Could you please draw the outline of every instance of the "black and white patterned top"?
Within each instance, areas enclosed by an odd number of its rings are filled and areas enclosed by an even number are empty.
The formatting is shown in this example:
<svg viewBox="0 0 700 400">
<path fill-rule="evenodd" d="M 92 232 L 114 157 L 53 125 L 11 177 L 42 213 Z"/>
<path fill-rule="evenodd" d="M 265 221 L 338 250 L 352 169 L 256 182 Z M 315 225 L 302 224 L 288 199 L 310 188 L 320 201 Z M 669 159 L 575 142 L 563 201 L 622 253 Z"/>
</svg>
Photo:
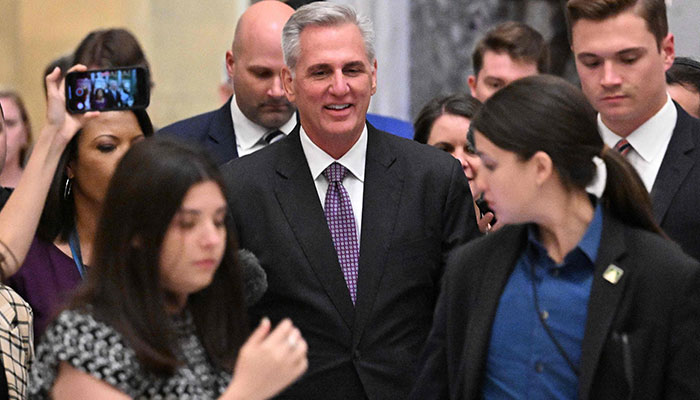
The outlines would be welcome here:
<svg viewBox="0 0 700 400">
<path fill-rule="evenodd" d="M 75 368 L 99 379 L 135 399 L 208 399 L 217 398 L 225 389 L 231 378 L 229 374 L 211 364 L 196 334 L 195 327 L 189 313 L 171 319 L 177 333 L 181 353 L 179 357 L 184 363 L 171 376 L 164 378 L 145 371 L 137 359 L 134 351 L 126 345 L 120 334 L 110 326 L 95 319 L 89 312 L 72 310 L 62 312 L 48 328 L 36 350 L 35 361 L 30 370 L 29 397 L 39 399 L 48 398 L 58 371 L 59 364 L 63 361 Z"/>
</svg>

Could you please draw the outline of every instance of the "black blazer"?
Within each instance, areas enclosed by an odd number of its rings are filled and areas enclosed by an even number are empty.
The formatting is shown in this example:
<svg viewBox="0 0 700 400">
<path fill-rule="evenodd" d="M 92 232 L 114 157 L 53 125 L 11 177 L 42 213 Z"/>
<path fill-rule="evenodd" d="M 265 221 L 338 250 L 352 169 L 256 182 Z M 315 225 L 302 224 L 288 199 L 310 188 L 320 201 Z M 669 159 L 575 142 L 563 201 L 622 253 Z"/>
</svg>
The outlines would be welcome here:
<svg viewBox="0 0 700 400">
<path fill-rule="evenodd" d="M 700 264 L 683 253 L 676 244 L 657 235 L 623 225 L 620 221 L 606 214 L 594 274 L 582 347 L 578 399 L 700 399 Z M 411 398 L 418 399 L 480 399 L 491 329 L 501 294 L 527 241 L 527 230 L 524 225 L 505 226 L 497 232 L 456 250 L 447 267 L 443 287 L 436 311 L 435 322 L 421 360 L 421 371 Z M 634 390 L 629 398 L 620 338 L 622 332 L 628 335 L 632 357 Z M 606 281 L 602 275 L 611 263 L 625 271 L 617 285 Z"/>
<path fill-rule="evenodd" d="M 217 110 L 198 115 L 169 125 L 159 130 L 158 134 L 174 137 L 185 141 L 197 143 L 205 149 L 218 165 L 222 165 L 231 160 L 238 157 L 236 141 L 233 123 L 230 110 L 232 98 L 230 98 L 222 107 Z"/>
<path fill-rule="evenodd" d="M 307 399 L 400 399 L 406 397 L 415 377 L 417 359 L 429 331 L 446 255 L 455 247 L 479 235 L 467 181 L 457 161 L 442 151 L 377 130 L 368 123 L 368 141 L 364 187 L 357 301 L 353 308 L 311 174 L 301 146 L 298 127 L 286 138 L 251 155 L 237 159 L 223 167 L 231 209 L 241 247 L 249 249 L 258 256 L 268 276 L 269 288 L 264 297 L 249 311 L 255 325 L 263 315 L 275 322 L 288 316 L 298 326 L 309 345 L 309 370 L 281 397 Z"/>
<path fill-rule="evenodd" d="M 680 244 L 684 251 L 700 261 L 700 240 L 698 236 L 700 232 L 700 121 L 687 114 L 681 107 L 676 104 L 678 115 L 676 125 L 657 176 L 652 188 L 651 195 L 655 218 L 662 228 L 669 236 Z"/>
</svg>

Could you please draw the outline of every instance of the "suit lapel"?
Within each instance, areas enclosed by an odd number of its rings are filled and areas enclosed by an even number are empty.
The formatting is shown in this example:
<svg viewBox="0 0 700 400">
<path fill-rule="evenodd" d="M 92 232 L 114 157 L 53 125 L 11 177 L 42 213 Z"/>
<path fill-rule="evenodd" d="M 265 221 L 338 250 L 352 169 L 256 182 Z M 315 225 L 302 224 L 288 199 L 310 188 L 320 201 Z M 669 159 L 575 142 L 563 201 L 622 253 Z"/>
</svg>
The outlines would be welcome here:
<svg viewBox="0 0 700 400">
<path fill-rule="evenodd" d="M 629 280 L 632 270 L 625 267 L 623 256 L 627 250 L 624 241 L 624 226 L 619 222 L 606 213 L 598 256 L 596 261 L 593 281 L 589 299 L 588 310 L 581 355 L 581 375 L 579 379 L 579 398 L 588 398 L 589 394 L 603 346 L 609 334 L 614 317 L 618 309 L 618 305 L 623 295 L 626 284 Z M 622 269 L 624 273 L 617 283 L 611 283 L 602 276 L 612 263 Z"/>
<path fill-rule="evenodd" d="M 463 398 L 478 398 L 482 379 L 484 374 L 492 327 L 503 290 L 522 252 L 527 240 L 527 230 L 525 225 L 505 227 L 500 237 L 496 237 L 499 243 L 492 241 L 490 245 L 493 249 L 488 260 L 481 260 L 490 267 L 485 267 L 477 293 L 471 295 L 469 303 L 469 315 L 467 321 L 457 321 L 466 323 L 466 333 L 464 337 L 464 343 L 460 343 L 463 349 L 458 375 L 463 377 L 461 388 L 457 388 L 455 392 L 463 392 Z M 464 287 L 469 287 L 467 282 Z"/>
<path fill-rule="evenodd" d="M 215 156 L 216 163 L 220 165 L 238 157 L 235 135 L 231 113 L 231 102 L 233 98 L 232 96 L 221 108 L 216 111 L 212 119 L 208 128 L 208 139 L 205 143 L 205 147 L 209 152 Z"/>
<path fill-rule="evenodd" d="M 695 162 L 694 158 L 688 155 L 695 147 L 692 136 L 692 120 L 690 116 L 676 104 L 676 108 L 678 112 L 678 118 L 670 141 L 658 173 L 652 188 L 651 195 L 654 215 L 657 222 L 661 225 L 673 198 L 683 181 Z"/>
<path fill-rule="evenodd" d="M 390 146 L 376 129 L 368 123 L 368 136 L 363 201 L 358 284 L 358 294 L 356 304 L 356 317 L 353 329 L 354 346 L 359 342 L 364 328 L 371 314 L 372 310 L 386 262 L 399 207 L 403 185 L 403 177 L 395 167 L 396 157 Z"/>
<path fill-rule="evenodd" d="M 314 272 L 339 313 L 350 329 L 353 325 L 355 311 L 343 275 L 326 221 L 308 165 L 300 143 L 299 132 L 299 124 L 293 132 L 276 146 L 277 161 L 275 168 L 276 175 L 272 177 L 276 197 L 301 248 Z"/>
</svg>

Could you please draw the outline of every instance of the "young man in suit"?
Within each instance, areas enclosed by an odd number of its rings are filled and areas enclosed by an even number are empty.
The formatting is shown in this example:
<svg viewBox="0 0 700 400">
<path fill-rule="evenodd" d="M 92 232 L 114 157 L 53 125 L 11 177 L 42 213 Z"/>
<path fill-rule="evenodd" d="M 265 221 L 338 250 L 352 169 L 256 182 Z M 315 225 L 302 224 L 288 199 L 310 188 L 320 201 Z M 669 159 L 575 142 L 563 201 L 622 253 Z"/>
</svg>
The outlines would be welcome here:
<svg viewBox="0 0 700 400">
<path fill-rule="evenodd" d="M 674 62 L 674 37 L 668 30 L 665 0 L 570 0 L 567 4 L 567 17 L 569 21 L 571 45 L 583 91 L 598 113 L 599 130 L 606 144 L 621 151 L 638 172 L 651 196 L 656 220 L 667 235 L 680 244 L 684 251 L 695 258 L 700 260 L 700 242 L 696 239 L 700 228 L 700 208 L 696 206 L 700 190 L 700 121 L 691 117 L 679 106 L 673 102 L 667 91 L 665 72 Z"/>
<path fill-rule="evenodd" d="M 497 91 L 511 82 L 520 78 L 548 72 L 550 63 L 549 47 L 540 33 L 531 27 L 521 22 L 509 21 L 501 24 L 490 30 L 477 44 L 472 54 L 472 60 L 474 74 L 468 77 L 468 85 L 471 91 L 471 95 L 483 103 Z"/>
<path fill-rule="evenodd" d="M 252 153 L 280 139 L 291 131 L 297 122 L 294 117 L 295 107 L 286 99 L 280 79 L 280 71 L 284 64 L 280 42 L 282 27 L 294 11 L 291 7 L 280 1 L 269 0 L 256 3 L 247 9 L 240 18 L 237 25 L 231 50 L 226 52 L 226 66 L 233 85 L 234 94 L 224 106 L 216 110 L 180 121 L 161 129 L 159 133 L 173 136 L 198 143 L 206 148 L 218 164 L 224 164 L 232 159 Z"/>
<path fill-rule="evenodd" d="M 287 316 L 298 326 L 309 346 L 309 371 L 281 397 L 312 399 L 372 399 L 405 398 L 415 375 L 417 357 L 427 337 L 446 257 L 453 248 L 479 235 L 467 181 L 458 162 L 447 153 L 375 129 L 365 119 L 371 96 L 375 93 L 377 70 L 371 24 L 349 7 L 328 2 L 315 2 L 298 9 L 285 26 L 282 39 L 286 65 L 281 74 L 288 99 L 298 105 L 300 123 L 289 136 L 276 145 L 230 163 L 222 169 L 229 189 L 229 204 L 241 246 L 256 253 L 267 273 L 269 285 L 266 295 L 250 310 L 253 321 L 266 315 L 276 322 Z"/>
</svg>

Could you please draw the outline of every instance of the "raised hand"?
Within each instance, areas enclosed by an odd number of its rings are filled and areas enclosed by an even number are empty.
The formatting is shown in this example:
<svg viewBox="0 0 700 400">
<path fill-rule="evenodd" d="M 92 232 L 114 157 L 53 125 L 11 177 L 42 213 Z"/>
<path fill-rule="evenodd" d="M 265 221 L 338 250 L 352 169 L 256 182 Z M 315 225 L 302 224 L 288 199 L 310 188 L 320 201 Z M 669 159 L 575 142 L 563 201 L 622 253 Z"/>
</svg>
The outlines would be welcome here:
<svg viewBox="0 0 700 400">
<path fill-rule="evenodd" d="M 240 350 L 234 371 L 233 379 L 227 390 L 222 397 L 228 399 L 267 399 L 277 394 L 293 382 L 306 371 L 308 365 L 307 354 L 307 345 L 300 332 L 288 318 L 284 320 L 270 333 L 271 325 L 269 319 L 265 317 Z"/>
<path fill-rule="evenodd" d="M 47 127 L 56 131 L 67 144 L 84 123 L 88 120 L 97 116 L 100 112 L 90 112 L 83 114 L 70 114 L 66 111 L 65 88 L 65 81 L 61 77 L 60 69 L 57 66 L 50 74 L 46 76 L 47 98 Z M 68 72 L 81 71 L 88 70 L 85 66 L 79 64 L 72 67 Z"/>
</svg>

